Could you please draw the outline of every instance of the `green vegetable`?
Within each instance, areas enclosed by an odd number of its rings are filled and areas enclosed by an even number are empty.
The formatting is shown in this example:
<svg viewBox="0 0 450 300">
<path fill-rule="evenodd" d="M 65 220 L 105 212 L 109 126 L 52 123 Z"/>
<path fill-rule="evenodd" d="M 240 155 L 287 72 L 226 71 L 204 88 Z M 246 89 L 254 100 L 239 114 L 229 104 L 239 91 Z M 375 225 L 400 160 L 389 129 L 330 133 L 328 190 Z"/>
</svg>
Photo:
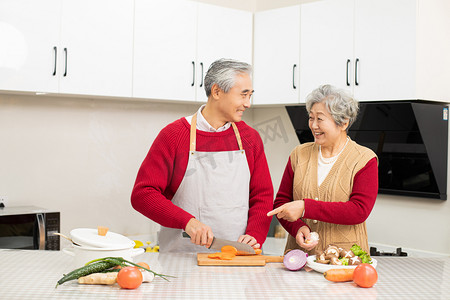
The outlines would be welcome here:
<svg viewBox="0 0 450 300">
<path fill-rule="evenodd" d="M 353 244 L 353 245 L 350 250 L 357 256 L 359 256 L 364 253 L 364 252 L 360 246 L 356 244 Z"/>
<path fill-rule="evenodd" d="M 58 281 L 56 287 L 68 281 L 77 279 L 80 277 L 95 273 L 101 272 L 117 265 L 117 261 L 115 260 L 106 260 L 102 261 L 99 261 L 95 263 L 89 264 L 80 268 L 77 269 L 65 275 L 59 280 Z"/>
<path fill-rule="evenodd" d="M 367 263 L 371 264 L 372 263 L 371 261 L 371 257 L 366 253 L 364 253 L 364 254 L 360 256 L 362 263 Z"/>
<path fill-rule="evenodd" d="M 372 262 L 372 260 L 370 256 L 367 252 L 363 251 L 361 247 L 359 245 L 355 244 L 353 244 L 352 248 L 351 246 L 351 251 L 357 256 L 359 256 L 362 262 L 363 263 L 367 263 L 371 264 Z"/>
<path fill-rule="evenodd" d="M 86 265 L 71 272 L 63 276 L 57 283 L 56 287 L 68 281 L 77 279 L 80 277 L 86 276 L 93 273 L 110 272 L 114 272 L 115 270 L 110 268 L 117 266 L 128 266 L 132 265 L 150 272 L 168 281 L 167 277 L 174 277 L 174 276 L 159 274 L 151 270 L 131 262 L 126 260 L 121 257 L 107 257 L 90 261 Z"/>
<path fill-rule="evenodd" d="M 349 259 L 344 257 L 339 259 L 342 263 L 342 265 L 346 265 L 347 267 L 349 260 Z"/>
</svg>

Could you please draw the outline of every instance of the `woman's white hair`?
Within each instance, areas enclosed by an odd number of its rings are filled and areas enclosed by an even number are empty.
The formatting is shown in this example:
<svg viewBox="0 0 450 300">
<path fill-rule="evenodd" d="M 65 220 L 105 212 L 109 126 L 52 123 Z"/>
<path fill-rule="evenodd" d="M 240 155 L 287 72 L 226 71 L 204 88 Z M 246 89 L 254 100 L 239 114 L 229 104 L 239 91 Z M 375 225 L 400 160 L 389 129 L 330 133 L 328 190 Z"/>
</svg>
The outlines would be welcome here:
<svg viewBox="0 0 450 300">
<path fill-rule="evenodd" d="M 330 85 L 324 85 L 320 86 L 309 94 L 306 99 L 306 108 L 309 115 L 311 109 L 314 104 L 323 102 L 337 125 L 341 126 L 348 121 L 347 131 L 356 119 L 359 111 L 359 103 L 350 95 L 345 91 L 334 87 Z"/>
</svg>

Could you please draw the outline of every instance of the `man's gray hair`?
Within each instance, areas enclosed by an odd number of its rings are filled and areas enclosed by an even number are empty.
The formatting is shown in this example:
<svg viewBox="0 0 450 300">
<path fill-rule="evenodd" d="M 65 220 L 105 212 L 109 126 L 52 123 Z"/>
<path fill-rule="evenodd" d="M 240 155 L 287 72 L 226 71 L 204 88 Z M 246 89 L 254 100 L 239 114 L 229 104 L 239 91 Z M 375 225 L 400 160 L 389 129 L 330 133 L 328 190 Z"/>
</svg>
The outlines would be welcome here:
<svg viewBox="0 0 450 300">
<path fill-rule="evenodd" d="M 348 121 L 349 123 L 347 128 L 347 132 L 356 119 L 358 114 L 359 108 L 359 103 L 349 94 L 345 91 L 334 87 L 330 85 L 324 85 L 320 86 L 309 94 L 306 99 L 306 108 L 309 115 L 311 109 L 314 104 L 322 102 L 324 103 L 328 111 L 331 115 L 338 126 L 341 126 Z"/>
<path fill-rule="evenodd" d="M 205 76 L 204 82 L 204 86 L 206 93 L 207 97 L 209 97 L 211 93 L 212 85 L 217 84 L 220 89 L 227 93 L 235 84 L 236 75 L 244 73 L 248 74 L 251 78 L 252 66 L 247 63 L 229 59 L 219 59 L 211 64 Z"/>
</svg>

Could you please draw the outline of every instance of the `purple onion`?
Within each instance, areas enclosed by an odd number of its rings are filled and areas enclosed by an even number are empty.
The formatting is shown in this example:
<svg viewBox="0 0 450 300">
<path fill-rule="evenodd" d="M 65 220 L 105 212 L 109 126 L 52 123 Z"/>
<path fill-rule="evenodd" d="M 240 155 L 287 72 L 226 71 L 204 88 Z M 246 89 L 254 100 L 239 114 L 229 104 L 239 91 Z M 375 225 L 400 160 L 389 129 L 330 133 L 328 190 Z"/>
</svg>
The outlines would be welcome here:
<svg viewBox="0 0 450 300">
<path fill-rule="evenodd" d="M 298 249 L 295 249 L 290 251 L 284 256 L 283 263 L 287 269 L 291 270 L 292 271 L 297 271 L 301 269 L 306 265 L 308 254 Z"/>
</svg>

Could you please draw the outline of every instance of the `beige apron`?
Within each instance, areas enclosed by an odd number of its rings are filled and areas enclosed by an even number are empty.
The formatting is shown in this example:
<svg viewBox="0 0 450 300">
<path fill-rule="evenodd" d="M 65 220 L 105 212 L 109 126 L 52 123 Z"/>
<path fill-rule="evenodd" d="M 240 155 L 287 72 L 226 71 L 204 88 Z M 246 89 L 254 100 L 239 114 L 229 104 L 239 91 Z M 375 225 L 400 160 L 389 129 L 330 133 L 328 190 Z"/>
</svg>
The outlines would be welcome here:
<svg viewBox="0 0 450 300">
<path fill-rule="evenodd" d="M 187 168 L 183 179 L 172 200 L 174 204 L 193 215 L 201 222 L 211 227 L 213 233 L 215 237 L 236 241 L 246 230 L 248 217 L 250 173 L 245 153 L 237 127 L 233 122 L 232 124 L 240 150 L 236 151 L 208 152 L 196 152 L 196 129 L 197 113 L 191 119 L 190 144 L 190 153 Z M 191 243 L 189 238 L 182 237 L 182 230 L 162 226 L 159 236 L 160 252 L 206 252 L 207 248 Z"/>
</svg>

